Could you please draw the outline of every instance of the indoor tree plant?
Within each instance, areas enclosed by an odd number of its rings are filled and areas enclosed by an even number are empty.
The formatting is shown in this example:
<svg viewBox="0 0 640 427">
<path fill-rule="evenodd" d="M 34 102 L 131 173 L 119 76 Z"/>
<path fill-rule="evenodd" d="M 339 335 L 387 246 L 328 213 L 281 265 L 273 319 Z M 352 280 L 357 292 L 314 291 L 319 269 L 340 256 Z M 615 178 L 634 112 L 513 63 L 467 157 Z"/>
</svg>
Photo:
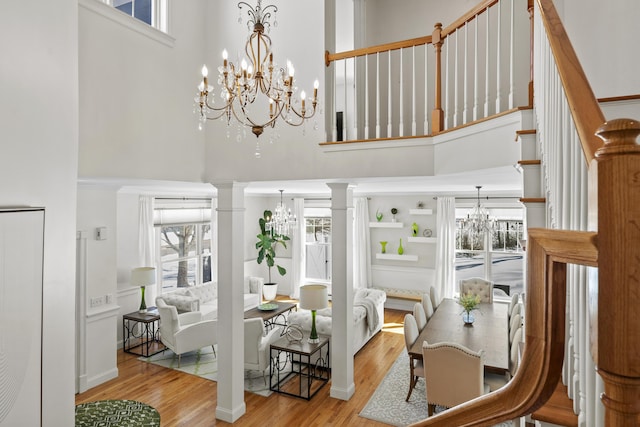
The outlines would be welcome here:
<svg viewBox="0 0 640 427">
<path fill-rule="evenodd" d="M 272 230 L 267 230 L 266 227 L 267 222 L 271 219 L 273 213 L 269 210 L 265 210 L 262 218 L 259 219 L 260 232 L 257 236 L 258 240 L 255 245 L 256 249 L 258 250 L 257 263 L 260 264 L 265 260 L 268 268 L 268 282 L 263 285 L 264 286 L 275 287 L 271 289 L 277 289 L 277 283 L 272 282 L 271 275 L 271 267 L 276 266 L 280 275 L 283 276 L 287 273 L 284 267 L 275 264 L 276 251 L 276 247 L 279 243 L 286 249 L 286 241 L 291 240 L 288 236 L 276 233 Z M 273 291 L 270 294 L 275 295 Z"/>
</svg>

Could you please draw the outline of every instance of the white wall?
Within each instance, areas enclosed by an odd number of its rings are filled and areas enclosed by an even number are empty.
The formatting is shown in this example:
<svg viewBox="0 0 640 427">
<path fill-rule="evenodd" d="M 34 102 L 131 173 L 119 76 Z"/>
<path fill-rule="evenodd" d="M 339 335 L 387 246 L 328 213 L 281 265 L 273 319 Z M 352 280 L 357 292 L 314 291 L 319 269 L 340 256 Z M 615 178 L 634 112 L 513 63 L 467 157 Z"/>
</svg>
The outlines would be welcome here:
<svg viewBox="0 0 640 427">
<path fill-rule="evenodd" d="M 632 0 L 623 0 L 609 1 L 605 4 L 596 0 L 564 0 L 558 9 L 571 41 L 588 79 L 597 98 L 640 94 L 640 79 L 637 72 L 640 67 L 640 59 L 636 53 L 638 40 L 640 40 L 640 27 L 636 24 L 640 13 L 640 2 Z M 639 118 L 640 114 L 636 114 L 635 119 Z"/>
<path fill-rule="evenodd" d="M 201 181 L 204 170 L 204 134 L 197 129 L 197 116 L 192 112 L 204 50 L 202 9 L 204 1 L 170 2 L 170 31 L 175 40 L 170 47 L 124 25 L 145 26 L 136 20 L 94 0 L 82 0 L 79 8 L 80 132 L 80 152 L 79 175 L 87 177 L 115 177 L 196 181 Z M 95 9 L 108 11 L 118 19 L 109 19 Z M 87 2 L 94 7 L 86 7 Z"/>
<path fill-rule="evenodd" d="M 43 285 L 43 425 L 52 427 L 73 425 L 74 421 L 75 241 L 75 217 L 78 137 L 77 0 L 64 0 L 53 2 L 46 0 L 37 0 L 28 2 L 0 2 L 0 116 L 0 144 L 2 148 L 0 175 L 0 206 L 45 206 L 45 235 Z M 34 396 L 34 405 L 38 405 L 38 396 Z"/>
</svg>

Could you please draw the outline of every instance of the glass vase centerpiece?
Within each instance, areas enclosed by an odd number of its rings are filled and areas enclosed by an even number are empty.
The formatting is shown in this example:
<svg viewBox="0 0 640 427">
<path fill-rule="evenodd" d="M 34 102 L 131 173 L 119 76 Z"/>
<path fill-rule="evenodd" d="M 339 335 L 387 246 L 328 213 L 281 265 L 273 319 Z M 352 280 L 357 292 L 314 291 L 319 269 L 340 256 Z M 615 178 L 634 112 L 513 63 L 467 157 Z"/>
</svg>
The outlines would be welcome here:
<svg viewBox="0 0 640 427">
<path fill-rule="evenodd" d="M 467 325 L 472 325 L 475 319 L 471 311 L 478 309 L 478 305 L 480 302 L 480 296 L 468 293 L 459 297 L 458 302 L 461 305 L 463 309 L 462 315 L 464 323 Z"/>
</svg>

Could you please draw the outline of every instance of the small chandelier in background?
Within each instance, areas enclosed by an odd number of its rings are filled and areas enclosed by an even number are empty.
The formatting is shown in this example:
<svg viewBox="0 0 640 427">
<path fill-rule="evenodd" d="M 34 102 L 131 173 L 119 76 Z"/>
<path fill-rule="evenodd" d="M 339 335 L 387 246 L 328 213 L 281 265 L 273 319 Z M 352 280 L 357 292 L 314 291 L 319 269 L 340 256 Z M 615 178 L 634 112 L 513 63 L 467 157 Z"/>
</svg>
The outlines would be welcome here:
<svg viewBox="0 0 640 427">
<path fill-rule="evenodd" d="M 291 210 L 286 208 L 283 202 L 283 190 L 279 190 L 280 192 L 281 199 L 279 203 L 276 207 L 274 213 L 271 218 L 267 218 L 267 221 L 265 225 L 265 229 L 273 234 L 288 236 L 291 232 L 291 228 L 297 226 L 297 220 L 295 215 L 292 215 Z"/>
<path fill-rule="evenodd" d="M 491 231 L 495 230 L 496 224 L 496 220 L 490 217 L 486 209 L 480 204 L 480 190 L 483 186 L 476 186 L 477 192 L 477 205 L 467 214 L 467 218 L 462 220 L 462 228 L 476 235 L 480 235 L 486 231 Z"/>
<path fill-rule="evenodd" d="M 221 104 L 215 107 L 214 88 L 209 85 L 207 65 L 202 68 L 203 79 L 198 88 L 198 93 L 195 99 L 195 107 L 200 119 L 200 126 L 207 120 L 225 118 L 228 126 L 234 118 L 242 126 L 250 127 L 253 134 L 259 137 L 267 127 L 274 128 L 279 118 L 291 126 L 299 126 L 315 115 L 318 103 L 317 96 L 319 81 L 314 82 L 313 97 L 308 99 L 305 92 L 301 91 L 299 101 L 294 94 L 296 90 L 294 76 L 294 66 L 287 60 L 287 71 L 279 67 L 274 63 L 270 37 L 265 32 L 270 30 L 273 13 L 273 25 L 277 26 L 275 15 L 278 9 L 275 5 L 262 6 L 259 0 L 255 8 L 245 2 L 239 2 L 240 15 L 246 6 L 249 18 L 247 23 L 251 33 L 245 45 L 245 52 L 248 58 L 241 59 L 239 66 L 228 60 L 227 50 L 223 50 L 223 64 L 218 69 L 219 73 L 218 82 Z M 308 100 L 311 105 L 309 109 Z"/>
</svg>

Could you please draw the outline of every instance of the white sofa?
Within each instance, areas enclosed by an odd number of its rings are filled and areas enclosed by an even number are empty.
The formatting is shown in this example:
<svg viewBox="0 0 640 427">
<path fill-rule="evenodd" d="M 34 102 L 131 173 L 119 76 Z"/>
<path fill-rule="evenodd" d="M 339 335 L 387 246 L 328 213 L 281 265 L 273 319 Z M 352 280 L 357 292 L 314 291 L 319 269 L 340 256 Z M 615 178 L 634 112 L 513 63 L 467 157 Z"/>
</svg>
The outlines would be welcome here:
<svg viewBox="0 0 640 427">
<path fill-rule="evenodd" d="M 381 330 L 384 323 L 384 304 L 386 300 L 386 296 L 385 292 L 375 289 L 368 288 L 364 289 L 359 289 L 354 292 L 353 318 L 354 326 L 353 354 L 354 354 L 362 348 L 368 341 L 372 337 Z M 331 335 L 332 329 L 332 325 L 331 308 L 327 308 L 316 311 L 316 329 L 319 335 Z M 297 324 L 301 326 L 306 338 L 309 334 L 311 330 L 311 313 L 307 310 L 301 310 L 303 311 L 291 312 L 288 317 L 287 324 Z"/>
<path fill-rule="evenodd" d="M 218 284 L 215 282 L 207 282 L 205 284 L 183 288 L 158 296 L 155 300 L 162 299 L 165 304 L 175 306 L 179 313 L 198 311 L 202 313 L 203 320 L 216 320 L 218 311 Z M 244 311 L 257 307 L 261 302 L 263 278 L 246 277 L 244 287 Z"/>
</svg>

